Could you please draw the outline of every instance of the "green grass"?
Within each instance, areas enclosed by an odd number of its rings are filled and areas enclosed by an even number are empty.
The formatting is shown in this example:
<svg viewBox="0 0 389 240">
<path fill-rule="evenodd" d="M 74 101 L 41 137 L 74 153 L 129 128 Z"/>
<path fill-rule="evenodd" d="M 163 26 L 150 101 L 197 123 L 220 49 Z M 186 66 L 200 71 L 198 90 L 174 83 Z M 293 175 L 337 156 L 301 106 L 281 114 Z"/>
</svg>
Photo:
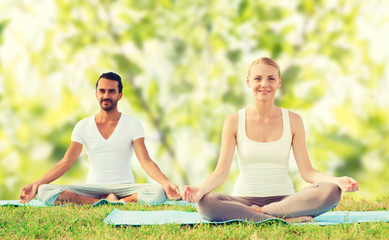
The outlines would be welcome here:
<svg viewBox="0 0 389 240">
<path fill-rule="evenodd" d="M 171 224 L 162 226 L 116 227 L 103 223 L 104 218 L 115 208 L 122 210 L 156 210 L 170 210 L 197 211 L 193 207 L 173 206 L 166 205 L 150 207 L 138 204 L 130 204 L 125 206 L 106 205 L 98 207 L 67 205 L 62 207 L 48 207 L 44 208 L 34 207 L 0 207 L 0 239 L 119 239 L 389 239 L 389 223 L 368 223 L 325 226 L 293 226 L 280 223 L 257 225 L 245 223 L 235 223 L 227 225 L 217 225 L 201 224 L 192 226 Z M 389 209 L 389 196 L 374 201 L 360 200 L 355 200 L 351 198 L 343 198 L 336 211 L 372 211 Z"/>
</svg>

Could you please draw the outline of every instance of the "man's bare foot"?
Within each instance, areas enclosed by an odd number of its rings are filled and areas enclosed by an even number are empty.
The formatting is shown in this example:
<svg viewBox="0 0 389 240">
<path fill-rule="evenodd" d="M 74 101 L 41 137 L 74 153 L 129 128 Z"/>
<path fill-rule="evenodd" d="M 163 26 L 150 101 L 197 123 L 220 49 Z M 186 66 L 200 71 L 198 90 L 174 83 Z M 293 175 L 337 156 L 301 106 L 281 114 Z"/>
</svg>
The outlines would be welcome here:
<svg viewBox="0 0 389 240">
<path fill-rule="evenodd" d="M 122 198 L 123 199 L 121 199 L 117 202 L 120 202 L 124 204 L 127 204 L 126 200 Z"/>
<path fill-rule="evenodd" d="M 105 199 L 113 203 L 116 202 L 120 201 L 119 200 L 116 196 L 115 194 L 111 193 L 105 197 Z"/>
<path fill-rule="evenodd" d="M 124 197 L 119 200 L 124 200 L 126 204 L 129 203 L 137 202 L 138 198 L 137 200 L 137 193 L 134 193 L 134 194 L 127 196 Z"/>
<path fill-rule="evenodd" d="M 258 213 L 263 213 L 262 207 L 260 207 L 256 205 L 251 205 L 249 208 L 249 209 Z"/>
<path fill-rule="evenodd" d="M 301 217 L 289 218 L 282 219 L 290 223 L 298 223 L 311 222 L 315 222 L 312 216 L 299 216 Z"/>
</svg>

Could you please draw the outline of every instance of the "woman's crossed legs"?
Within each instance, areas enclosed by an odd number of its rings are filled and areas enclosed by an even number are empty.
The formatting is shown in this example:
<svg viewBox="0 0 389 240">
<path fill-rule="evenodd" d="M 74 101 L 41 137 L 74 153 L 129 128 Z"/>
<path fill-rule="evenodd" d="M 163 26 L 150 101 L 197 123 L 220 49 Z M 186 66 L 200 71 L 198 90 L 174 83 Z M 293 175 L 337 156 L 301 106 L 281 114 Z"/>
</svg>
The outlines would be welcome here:
<svg viewBox="0 0 389 240">
<path fill-rule="evenodd" d="M 198 210 L 202 217 L 210 221 L 223 221 L 235 219 L 242 219 L 257 222 L 274 217 L 287 219 L 294 218 L 303 221 L 309 221 L 313 218 L 328 211 L 337 206 L 341 197 L 341 191 L 336 184 L 328 183 L 319 183 L 309 185 L 297 193 L 289 196 L 259 197 L 235 197 L 223 194 L 215 193 L 206 194 L 198 203 Z"/>
</svg>

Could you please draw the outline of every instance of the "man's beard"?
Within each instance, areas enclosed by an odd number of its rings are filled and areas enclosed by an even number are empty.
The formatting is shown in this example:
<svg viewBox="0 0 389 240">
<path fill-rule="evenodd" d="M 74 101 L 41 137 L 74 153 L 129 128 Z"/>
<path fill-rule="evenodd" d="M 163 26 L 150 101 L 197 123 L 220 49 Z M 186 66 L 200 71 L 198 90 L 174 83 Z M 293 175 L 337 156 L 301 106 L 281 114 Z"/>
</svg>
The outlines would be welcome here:
<svg viewBox="0 0 389 240">
<path fill-rule="evenodd" d="M 100 105 L 102 109 L 103 110 L 107 112 L 108 112 L 115 108 L 117 105 L 118 100 L 114 101 L 110 99 L 102 99 L 100 103 Z M 112 104 L 108 106 L 104 106 L 104 100 L 109 100 L 111 103 Z"/>
</svg>

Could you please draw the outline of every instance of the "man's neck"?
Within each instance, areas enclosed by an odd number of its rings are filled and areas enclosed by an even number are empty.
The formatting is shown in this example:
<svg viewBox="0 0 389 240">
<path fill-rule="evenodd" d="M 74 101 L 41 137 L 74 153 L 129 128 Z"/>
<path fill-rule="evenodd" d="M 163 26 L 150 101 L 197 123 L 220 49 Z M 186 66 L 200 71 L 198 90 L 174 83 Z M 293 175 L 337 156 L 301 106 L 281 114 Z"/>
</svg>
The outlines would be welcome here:
<svg viewBox="0 0 389 240">
<path fill-rule="evenodd" d="M 101 109 L 100 108 L 99 114 L 98 112 L 95 116 L 96 121 L 101 121 L 105 122 L 112 121 L 118 121 L 120 119 L 121 113 L 116 109 L 114 109 L 110 111 L 105 111 Z"/>
</svg>

